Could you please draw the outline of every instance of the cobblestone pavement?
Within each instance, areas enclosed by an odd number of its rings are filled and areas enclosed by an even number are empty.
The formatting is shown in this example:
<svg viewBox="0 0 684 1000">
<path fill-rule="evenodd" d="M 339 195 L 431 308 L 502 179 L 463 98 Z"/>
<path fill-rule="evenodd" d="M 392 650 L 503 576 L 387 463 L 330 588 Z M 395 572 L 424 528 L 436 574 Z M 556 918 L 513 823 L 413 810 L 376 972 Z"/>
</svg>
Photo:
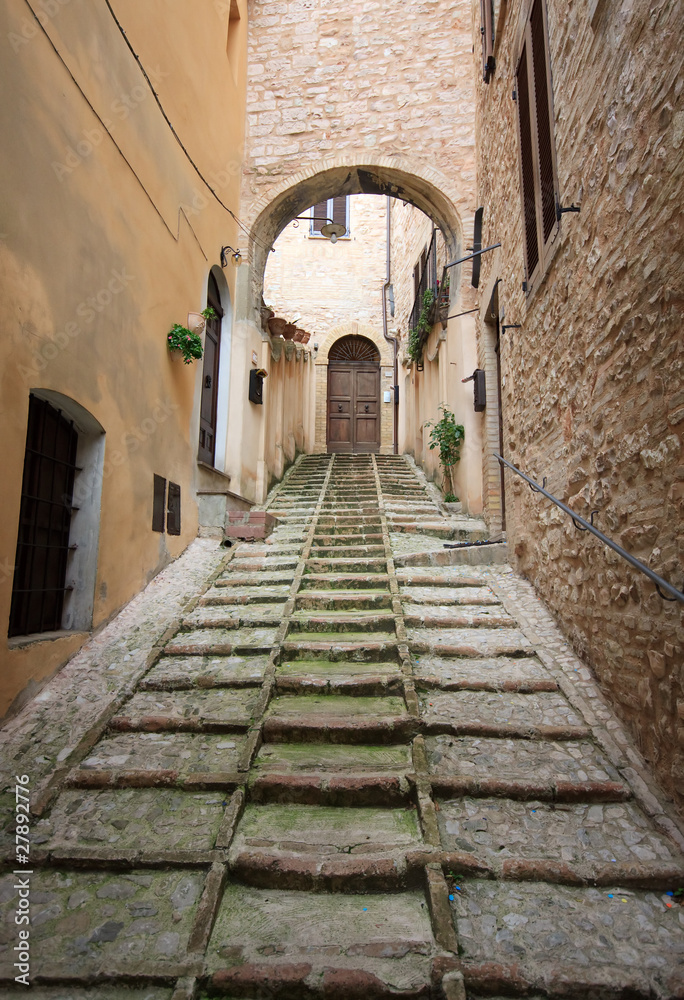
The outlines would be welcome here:
<svg viewBox="0 0 684 1000">
<path fill-rule="evenodd" d="M 395 554 L 420 552 L 419 540 L 478 538 L 481 527 L 441 516 L 434 493 L 407 460 L 398 457 L 308 456 L 299 461 L 266 502 L 280 524 L 266 542 L 239 545 L 228 553 L 213 542 L 197 543 L 97 637 L 3 731 L 4 874 L 0 878 L 0 996 L 17 997 L 26 986 L 13 982 L 24 960 L 15 915 L 23 912 L 21 883 L 30 886 L 30 994 L 40 1000 L 198 1000 L 203 997 L 353 1000 L 389 997 L 459 1000 L 489 997 L 661 1000 L 684 998 L 684 912 L 675 893 L 684 883 L 682 830 L 585 666 L 576 658 L 531 588 L 504 565 L 395 565 Z M 19 874 L 14 848 L 15 775 L 30 777 L 31 813 L 30 865 Z"/>
</svg>

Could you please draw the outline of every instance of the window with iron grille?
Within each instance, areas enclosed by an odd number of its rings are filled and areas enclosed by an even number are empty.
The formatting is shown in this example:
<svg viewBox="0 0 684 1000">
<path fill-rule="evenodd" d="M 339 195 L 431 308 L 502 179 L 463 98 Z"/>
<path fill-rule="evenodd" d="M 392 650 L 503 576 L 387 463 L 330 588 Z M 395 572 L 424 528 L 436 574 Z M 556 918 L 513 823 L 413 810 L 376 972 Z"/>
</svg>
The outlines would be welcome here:
<svg viewBox="0 0 684 1000">
<path fill-rule="evenodd" d="M 31 395 L 30 400 L 19 521 L 19 526 L 8 635 L 12 637 L 61 629 L 65 594 L 78 434 L 73 424 L 62 412 L 43 400 Z"/>
<path fill-rule="evenodd" d="M 520 158 L 520 168 L 526 274 L 526 290 L 528 295 L 538 283 L 547 268 L 559 230 L 557 215 L 558 192 L 553 123 L 552 85 L 548 51 L 548 30 L 545 0 L 533 0 L 525 26 L 521 51 L 516 72 L 516 94 Z"/>
<path fill-rule="evenodd" d="M 322 228 L 328 219 L 345 227 L 344 236 L 349 236 L 349 211 L 348 196 L 339 196 L 317 203 L 311 210 L 311 223 L 310 236 L 320 236 Z"/>
</svg>

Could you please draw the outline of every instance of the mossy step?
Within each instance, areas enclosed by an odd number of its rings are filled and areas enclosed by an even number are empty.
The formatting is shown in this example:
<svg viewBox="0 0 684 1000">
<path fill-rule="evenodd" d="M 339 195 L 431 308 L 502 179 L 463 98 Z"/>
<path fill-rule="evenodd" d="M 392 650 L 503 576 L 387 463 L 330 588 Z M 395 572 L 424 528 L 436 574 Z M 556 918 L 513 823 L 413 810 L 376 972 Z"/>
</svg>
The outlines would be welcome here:
<svg viewBox="0 0 684 1000">
<path fill-rule="evenodd" d="M 379 632 L 389 632 L 394 626 L 395 619 L 391 614 L 379 613 L 373 610 L 354 610 L 342 609 L 317 612 L 307 610 L 297 611 L 290 617 L 288 632 L 288 638 L 303 633 L 337 633 L 343 635 L 363 629 L 367 633 L 373 635 Z"/>
<path fill-rule="evenodd" d="M 382 588 L 389 589 L 389 577 L 387 573 L 341 573 L 329 574 L 312 572 L 303 576 L 301 583 L 299 594 L 313 590 L 344 589 L 355 589 L 376 591 Z"/>
<path fill-rule="evenodd" d="M 277 694 L 346 694 L 375 697 L 402 693 L 403 676 L 399 664 L 395 662 L 365 662 L 318 660 L 288 660 L 277 667 L 275 680 Z"/>
<path fill-rule="evenodd" d="M 335 558 L 330 557 L 326 559 L 310 558 L 305 563 L 305 574 L 316 573 L 334 572 L 339 571 L 345 573 L 385 573 L 387 569 L 386 559 L 362 558 L 357 559 Z"/>
<path fill-rule="evenodd" d="M 316 591 L 312 590 L 300 591 L 296 597 L 295 606 L 297 610 L 358 610 L 380 608 L 390 608 L 392 604 L 392 596 L 389 590 L 339 590 Z"/>
<path fill-rule="evenodd" d="M 282 652 L 286 658 L 302 660 L 326 658 L 336 662 L 347 660 L 370 662 L 384 661 L 397 658 L 398 654 L 397 640 L 395 634 L 357 632 L 359 633 L 298 633 L 294 636 L 286 638 L 282 644 Z"/>
</svg>

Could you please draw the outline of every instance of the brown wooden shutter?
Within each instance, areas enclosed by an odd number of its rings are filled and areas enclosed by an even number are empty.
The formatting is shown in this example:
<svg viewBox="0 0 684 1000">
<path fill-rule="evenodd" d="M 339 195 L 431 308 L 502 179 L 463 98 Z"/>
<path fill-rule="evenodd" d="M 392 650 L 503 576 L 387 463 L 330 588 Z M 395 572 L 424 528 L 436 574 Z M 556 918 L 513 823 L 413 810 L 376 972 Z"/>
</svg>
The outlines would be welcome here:
<svg viewBox="0 0 684 1000">
<path fill-rule="evenodd" d="M 527 55 L 527 43 L 524 44 L 517 72 L 517 99 L 520 147 L 522 192 L 526 263 L 528 284 L 539 263 L 540 255 L 537 232 L 537 215 L 534 170 L 534 156 L 530 115 L 530 100 Z"/>
<path fill-rule="evenodd" d="M 536 0 L 532 9 L 530 20 L 534 82 L 536 128 L 537 134 L 542 223 L 543 245 L 547 244 L 557 225 L 552 138 L 552 124 L 548 82 L 546 35 L 542 0 Z"/>
<path fill-rule="evenodd" d="M 181 489 L 179 485 L 169 481 L 168 488 L 167 533 L 173 535 L 180 535 L 181 531 Z"/>
<path fill-rule="evenodd" d="M 166 488 L 166 479 L 154 474 L 152 531 L 164 533 L 165 528 L 165 510 Z"/>
<path fill-rule="evenodd" d="M 480 0 L 481 12 L 481 30 L 483 79 L 487 84 L 495 68 L 494 51 L 493 0 Z"/>
<path fill-rule="evenodd" d="M 311 232 L 316 233 L 320 233 L 322 227 L 326 224 L 326 220 L 328 216 L 328 200 L 315 204 L 312 213 L 312 217 L 313 215 Z"/>
<path fill-rule="evenodd" d="M 333 199 L 332 214 L 333 222 L 337 223 L 345 227 L 345 234 L 347 230 L 347 196 L 340 196 Z"/>
</svg>

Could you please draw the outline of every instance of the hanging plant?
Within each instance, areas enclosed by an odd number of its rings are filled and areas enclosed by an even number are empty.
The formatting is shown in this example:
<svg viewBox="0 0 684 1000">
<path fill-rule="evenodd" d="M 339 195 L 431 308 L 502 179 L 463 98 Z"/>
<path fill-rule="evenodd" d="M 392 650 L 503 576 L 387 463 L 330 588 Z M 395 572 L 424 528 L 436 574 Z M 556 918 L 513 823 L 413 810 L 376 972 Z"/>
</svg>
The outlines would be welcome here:
<svg viewBox="0 0 684 1000">
<path fill-rule="evenodd" d="M 184 364 L 189 364 L 196 360 L 201 359 L 203 355 L 203 349 L 200 335 L 177 323 L 173 325 L 167 337 L 167 345 L 170 351 L 179 351 L 182 355 Z"/>
<path fill-rule="evenodd" d="M 435 297 L 434 293 L 432 289 L 426 289 L 423 295 L 423 303 L 417 326 L 409 332 L 407 350 L 407 354 L 410 359 L 417 363 L 421 361 L 424 342 L 429 334 L 432 326 L 431 320 Z"/>
<path fill-rule="evenodd" d="M 437 421 L 426 421 L 424 427 L 432 427 L 429 445 L 430 450 L 439 449 L 439 457 L 444 476 L 444 484 L 446 488 L 445 502 L 453 502 L 458 500 L 453 490 L 453 468 L 460 459 L 460 450 L 464 437 L 464 426 L 456 423 L 456 417 L 445 404 L 440 404 L 439 408 L 442 412 L 442 417 Z"/>
</svg>

